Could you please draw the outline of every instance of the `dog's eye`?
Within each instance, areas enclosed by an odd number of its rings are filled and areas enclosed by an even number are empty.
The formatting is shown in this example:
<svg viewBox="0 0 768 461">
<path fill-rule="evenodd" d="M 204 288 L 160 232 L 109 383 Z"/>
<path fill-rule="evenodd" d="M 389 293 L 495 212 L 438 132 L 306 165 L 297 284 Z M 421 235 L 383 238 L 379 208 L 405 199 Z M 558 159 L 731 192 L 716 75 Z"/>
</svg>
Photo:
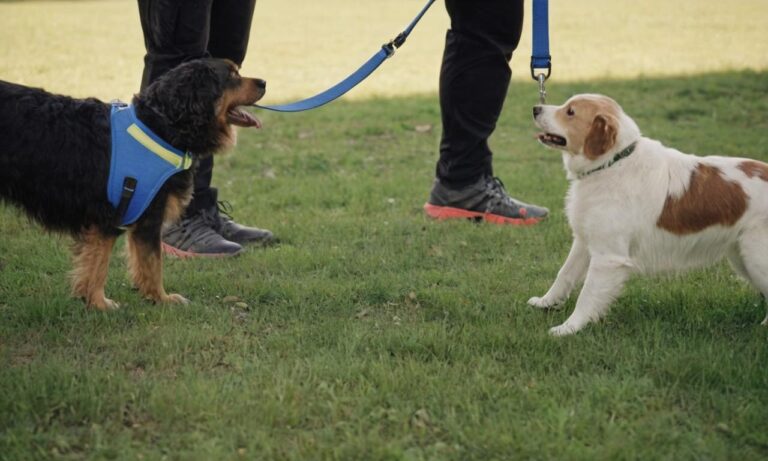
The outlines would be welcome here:
<svg viewBox="0 0 768 461">
<path fill-rule="evenodd" d="M 568 116 L 574 116 L 575 114 L 575 112 L 572 107 L 568 107 L 567 112 L 566 112 Z"/>
</svg>

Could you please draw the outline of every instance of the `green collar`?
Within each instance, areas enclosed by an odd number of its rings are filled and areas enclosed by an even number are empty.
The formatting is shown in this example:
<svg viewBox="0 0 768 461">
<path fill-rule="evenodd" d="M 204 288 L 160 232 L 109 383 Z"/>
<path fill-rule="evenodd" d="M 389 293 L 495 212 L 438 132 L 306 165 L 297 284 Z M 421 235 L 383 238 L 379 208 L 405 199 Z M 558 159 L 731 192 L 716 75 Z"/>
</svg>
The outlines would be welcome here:
<svg viewBox="0 0 768 461">
<path fill-rule="evenodd" d="M 616 154 L 610 161 L 594 169 L 578 174 L 577 178 L 582 179 L 587 176 L 591 174 L 607 168 L 611 166 L 621 160 L 627 157 L 633 153 L 636 147 L 638 141 L 635 141 L 628 146 L 624 149 Z"/>
</svg>

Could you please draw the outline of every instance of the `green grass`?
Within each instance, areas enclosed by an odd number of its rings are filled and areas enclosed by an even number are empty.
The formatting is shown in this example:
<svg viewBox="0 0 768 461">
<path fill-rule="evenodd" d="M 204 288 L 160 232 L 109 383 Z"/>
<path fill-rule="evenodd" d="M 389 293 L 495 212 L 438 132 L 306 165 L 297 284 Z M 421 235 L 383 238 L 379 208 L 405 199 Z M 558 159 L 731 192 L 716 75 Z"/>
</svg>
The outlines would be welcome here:
<svg viewBox="0 0 768 461">
<path fill-rule="evenodd" d="M 272 228 L 284 242 L 277 249 L 251 249 L 237 259 L 220 261 L 166 261 L 165 286 L 192 299 L 189 307 L 157 307 L 143 301 L 130 288 L 118 250 L 111 266 L 108 291 L 124 308 L 108 315 L 89 311 L 68 296 L 69 240 L 45 233 L 13 209 L 0 207 L 0 460 L 55 459 L 391 459 L 478 460 L 511 459 L 767 459 L 768 447 L 768 330 L 757 325 L 766 312 L 759 296 L 722 265 L 674 278 L 633 278 L 607 318 L 571 338 L 551 339 L 546 330 L 567 318 L 573 299 L 561 311 L 543 312 L 527 307 L 524 301 L 547 290 L 569 249 L 570 234 L 562 209 L 566 185 L 559 155 L 536 144 L 530 116 L 536 85 L 528 79 L 529 17 L 513 67 L 516 79 L 493 142 L 496 172 L 515 196 L 550 207 L 553 217 L 533 229 L 430 221 L 420 211 L 431 185 L 439 136 L 439 111 L 435 94 L 446 15 L 439 1 L 393 60 L 343 100 L 304 115 L 260 114 L 266 125 L 261 132 L 243 132 L 236 152 L 218 159 L 215 182 L 240 221 Z M 551 1 L 553 76 L 547 88 L 554 103 L 578 92 L 602 92 L 619 100 L 647 134 L 685 152 L 742 156 L 768 161 L 768 56 L 765 52 L 768 1 Z M 0 1 L 0 78 L 72 95 L 127 99 L 138 87 L 143 50 L 135 1 Z M 410 20 L 422 1 L 259 0 L 244 73 L 270 80 L 269 102 L 307 96 L 339 81 Z"/>
<path fill-rule="evenodd" d="M 124 308 L 108 315 L 89 311 L 67 296 L 68 240 L 45 234 L 11 208 L 0 209 L 0 459 L 587 459 L 765 459 L 768 455 L 768 330 L 757 325 L 766 313 L 758 294 L 734 277 L 725 265 L 670 279 L 634 278 L 605 320 L 568 339 L 553 339 L 546 330 L 566 318 L 574 300 L 563 311 L 543 312 L 526 307 L 525 300 L 546 291 L 568 251 L 571 237 L 561 208 L 566 185 L 559 155 L 535 144 L 529 112 L 536 96 L 523 85 L 513 85 L 494 142 L 496 171 L 514 195 L 552 208 L 552 219 L 530 229 L 457 222 L 433 223 L 420 210 L 429 190 L 439 134 L 439 110 L 434 96 L 334 103 L 321 110 L 295 115 L 263 114 L 264 130 L 242 132 L 237 152 L 219 159 L 214 181 L 234 207 L 237 219 L 273 229 L 284 241 L 277 249 L 251 249 L 233 261 L 166 261 L 166 286 L 192 299 L 187 307 L 157 307 L 143 301 L 129 288 L 121 258 L 113 260 L 107 290 Z M 648 135 L 688 153 L 738 155 L 768 160 L 768 73 L 743 72 L 680 78 L 559 84 L 550 89 L 553 102 L 579 92 L 602 92 L 617 98 Z"/>
</svg>

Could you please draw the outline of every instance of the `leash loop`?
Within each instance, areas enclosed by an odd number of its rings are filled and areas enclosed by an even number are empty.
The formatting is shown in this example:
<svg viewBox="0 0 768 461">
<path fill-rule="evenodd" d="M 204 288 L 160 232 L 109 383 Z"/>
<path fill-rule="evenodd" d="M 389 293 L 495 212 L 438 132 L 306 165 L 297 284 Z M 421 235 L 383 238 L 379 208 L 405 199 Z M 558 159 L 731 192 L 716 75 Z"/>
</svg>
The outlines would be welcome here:
<svg viewBox="0 0 768 461">
<path fill-rule="evenodd" d="M 538 82 L 539 88 L 539 99 L 541 104 L 545 103 L 546 96 L 545 81 L 551 76 L 551 57 L 549 49 L 548 0 L 533 0 L 532 5 L 532 52 L 530 68 L 532 79 Z M 546 73 L 539 72 L 546 69 Z"/>
</svg>

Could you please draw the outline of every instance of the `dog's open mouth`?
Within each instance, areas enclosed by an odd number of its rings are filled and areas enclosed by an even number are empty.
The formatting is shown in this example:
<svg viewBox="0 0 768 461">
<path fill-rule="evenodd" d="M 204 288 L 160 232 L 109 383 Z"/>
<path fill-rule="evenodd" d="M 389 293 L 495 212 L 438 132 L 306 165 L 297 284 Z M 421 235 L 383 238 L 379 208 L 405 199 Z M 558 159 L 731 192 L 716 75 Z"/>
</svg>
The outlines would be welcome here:
<svg viewBox="0 0 768 461">
<path fill-rule="evenodd" d="M 550 133 L 540 133 L 538 136 L 538 140 L 542 143 L 546 145 L 560 147 L 564 147 L 568 144 L 564 137 Z"/>
<path fill-rule="evenodd" d="M 228 123 L 239 126 L 244 127 L 250 127 L 261 128 L 262 124 L 260 120 L 244 110 L 238 107 L 231 107 L 227 112 L 227 119 Z"/>
</svg>

